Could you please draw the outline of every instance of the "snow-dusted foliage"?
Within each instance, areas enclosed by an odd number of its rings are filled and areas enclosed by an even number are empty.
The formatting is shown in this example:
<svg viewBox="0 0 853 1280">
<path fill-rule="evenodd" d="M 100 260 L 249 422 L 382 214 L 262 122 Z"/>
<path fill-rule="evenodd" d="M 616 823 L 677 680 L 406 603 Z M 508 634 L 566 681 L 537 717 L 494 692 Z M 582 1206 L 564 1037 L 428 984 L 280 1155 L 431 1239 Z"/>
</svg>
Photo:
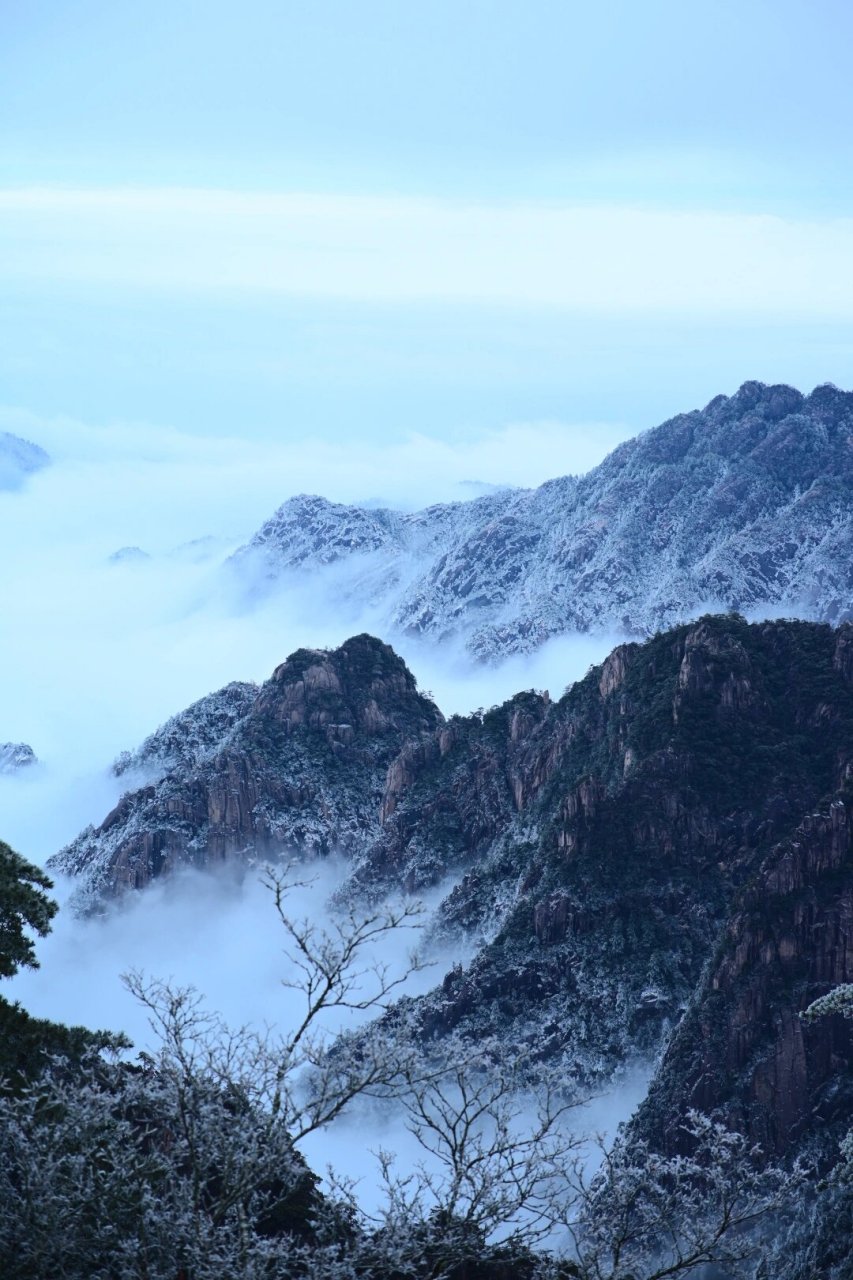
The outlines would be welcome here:
<svg viewBox="0 0 853 1280">
<path fill-rule="evenodd" d="M 0 775 L 14 773 L 21 769 L 36 763 L 36 757 L 32 747 L 25 743 L 19 743 L 5 742 L 0 744 Z"/>
<path fill-rule="evenodd" d="M 812 1003 L 802 1014 L 803 1019 L 807 1021 L 813 1021 L 829 1015 L 840 1014 L 846 1018 L 853 1019 L 853 984 L 845 983 L 834 988 L 825 995 Z"/>
<path fill-rule="evenodd" d="M 34 443 L 7 432 L 0 432 L 0 489 L 18 489 L 28 475 L 48 465 L 50 459 L 47 453 Z"/>
<path fill-rule="evenodd" d="M 146 739 L 136 750 L 123 752 L 114 763 L 114 771 L 117 776 L 132 774 L 152 782 L 177 766 L 192 767 L 199 764 L 210 754 L 223 748 L 230 732 L 247 713 L 258 692 L 257 686 L 249 683 L 234 682 L 206 696 L 171 718 Z"/>
<path fill-rule="evenodd" d="M 262 577 L 311 572 L 319 586 L 333 573 L 335 591 L 380 605 L 389 626 L 430 637 L 465 635 L 470 649 L 483 659 L 531 649 L 557 633 L 603 629 L 644 636 L 695 615 L 709 605 L 838 621 L 852 616 L 853 604 L 853 394 L 826 385 L 804 396 L 793 388 L 750 382 L 731 397 L 719 396 L 703 410 L 683 414 L 622 445 L 585 477 L 555 479 L 532 491 L 508 490 L 469 502 L 434 507 L 413 514 L 349 507 L 305 495 L 286 502 L 230 564 L 249 579 L 260 564 Z"/>
<path fill-rule="evenodd" d="M 38 1280 L 45 1275 L 84 1280 L 222 1280 L 568 1280 L 624 1280 L 629 1277 L 697 1276 L 706 1264 L 723 1264 L 726 1278 L 753 1275 L 762 1222 L 787 1206 L 797 1188 L 776 1169 L 759 1170 L 744 1140 L 701 1117 L 693 1117 L 696 1155 L 667 1159 L 619 1140 L 591 1182 L 579 1138 L 561 1125 L 567 1108 L 557 1087 L 520 1092 L 518 1071 L 493 1062 L 489 1048 L 449 1060 L 415 1054 L 405 1035 L 375 1036 L 367 1052 L 344 1041 L 325 1053 L 321 1016 L 333 1008 L 381 1008 L 390 989 L 379 969 L 373 994 L 364 994 L 363 949 L 378 930 L 396 927 L 400 920 L 351 916 L 333 936 L 287 918 L 278 897 L 282 920 L 305 979 L 306 1015 L 282 1041 L 225 1026 L 189 992 L 129 979 L 160 1033 L 160 1049 L 129 1066 L 92 1056 L 81 1065 L 56 1060 L 37 1078 L 0 1091 L 0 1268 L 7 1280 Z M 424 1157 L 412 1167 L 398 1167 L 391 1152 L 377 1152 L 384 1195 L 369 1215 L 360 1207 L 357 1187 L 330 1174 L 325 1195 L 299 1152 L 300 1140 L 364 1095 L 396 1100 Z"/>
</svg>

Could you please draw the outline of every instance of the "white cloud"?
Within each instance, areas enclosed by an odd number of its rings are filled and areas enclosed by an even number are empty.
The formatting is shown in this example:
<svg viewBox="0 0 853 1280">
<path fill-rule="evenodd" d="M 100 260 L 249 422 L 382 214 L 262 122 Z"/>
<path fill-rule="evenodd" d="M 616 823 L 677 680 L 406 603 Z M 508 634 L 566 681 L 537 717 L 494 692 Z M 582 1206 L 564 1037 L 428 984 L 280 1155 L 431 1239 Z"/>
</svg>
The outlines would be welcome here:
<svg viewBox="0 0 853 1280">
<path fill-rule="evenodd" d="M 853 317 L 853 218 L 783 218 L 766 214 L 644 208 L 615 204 L 497 203 L 170 188 L 39 188 L 0 191 L 0 280 L 55 281 L 133 289 L 202 292 L 243 292 L 394 303 L 431 301 L 551 307 L 599 313 L 670 311 L 699 314 L 837 319 Z"/>
<path fill-rule="evenodd" d="M 414 435 L 388 449 L 356 440 L 333 448 L 321 442 L 281 443 L 190 436 L 146 426 L 95 427 L 65 419 L 46 421 L 11 410 L 0 414 L 0 425 L 43 444 L 55 461 L 19 492 L 0 494 L 0 597 L 11 603 L 0 639 L 0 740 L 29 741 L 44 767 L 17 780 L 0 779 L 1 836 L 34 860 L 44 860 L 88 822 L 100 821 L 118 797 L 116 785 L 104 772 L 112 759 L 189 703 L 234 679 L 262 680 L 298 646 L 333 646 L 362 629 L 384 635 L 384 619 L 355 605 L 344 611 L 332 593 L 313 584 L 271 597 L 253 609 L 228 594 L 218 566 L 288 496 L 307 489 L 343 501 L 375 500 L 406 505 L 471 496 L 469 481 L 535 483 L 555 473 L 583 470 L 624 433 L 619 428 L 516 426 L 473 437 L 454 445 Z M 556 641 L 530 660 L 516 659 L 493 671 L 475 668 L 464 654 L 446 647 L 439 651 L 388 635 L 447 714 L 497 702 L 523 687 L 548 687 L 557 692 L 607 650 L 607 640 Z M 110 553 L 136 544 L 153 558 L 112 563 Z M 175 548 L 207 535 L 211 541 L 175 552 Z"/>
<path fill-rule="evenodd" d="M 123 986 L 121 974 L 137 971 L 152 979 L 195 989 L 231 1026 L 277 1027 L 281 1033 L 299 1024 L 304 1013 L 304 994 L 282 984 L 292 974 L 284 955 L 286 937 L 261 871 L 250 872 L 242 878 L 226 873 L 188 871 L 125 902 L 104 916 L 83 921 L 61 908 L 50 935 L 38 943 L 39 970 L 21 970 L 7 990 L 35 1015 L 128 1034 L 136 1047 L 152 1049 L 156 1044 L 145 1010 Z M 325 904 L 345 876 L 345 865 L 331 859 L 308 867 L 301 883 L 286 896 L 286 909 L 292 920 L 328 921 L 323 927 L 332 928 Z M 380 962 L 388 965 L 395 978 L 404 976 L 421 941 L 421 928 L 402 927 L 379 936 L 370 950 L 361 954 L 365 970 Z M 432 988 L 452 961 L 443 966 L 431 963 L 408 976 L 404 990 L 412 996 Z M 330 1035 L 364 1021 L 366 1016 L 331 1010 L 321 1028 Z M 61 902 L 74 890 L 73 881 L 60 881 L 56 893 Z M 439 898 L 434 891 L 418 924 L 425 925 Z"/>
</svg>

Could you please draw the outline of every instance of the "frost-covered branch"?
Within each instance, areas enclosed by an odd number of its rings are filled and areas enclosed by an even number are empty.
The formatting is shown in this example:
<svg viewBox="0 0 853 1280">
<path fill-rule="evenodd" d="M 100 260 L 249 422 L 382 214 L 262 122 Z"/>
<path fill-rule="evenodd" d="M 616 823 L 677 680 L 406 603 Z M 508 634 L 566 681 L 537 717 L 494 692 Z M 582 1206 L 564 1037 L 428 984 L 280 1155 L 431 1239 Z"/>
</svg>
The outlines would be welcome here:
<svg viewBox="0 0 853 1280">
<path fill-rule="evenodd" d="M 602 1150 L 602 1166 L 590 1182 L 578 1167 L 573 1210 L 565 1224 L 577 1257 L 578 1274 L 586 1280 L 621 1280 L 629 1275 L 654 1280 L 701 1275 L 703 1267 L 720 1266 L 727 1277 L 751 1274 L 751 1267 L 764 1248 L 760 1227 L 774 1223 L 805 1176 L 803 1169 L 762 1168 L 757 1148 L 751 1148 L 745 1138 L 700 1113 L 691 1111 L 686 1131 L 693 1154 L 667 1157 L 654 1152 L 644 1143 L 630 1143 L 620 1137 L 610 1150 Z"/>
</svg>

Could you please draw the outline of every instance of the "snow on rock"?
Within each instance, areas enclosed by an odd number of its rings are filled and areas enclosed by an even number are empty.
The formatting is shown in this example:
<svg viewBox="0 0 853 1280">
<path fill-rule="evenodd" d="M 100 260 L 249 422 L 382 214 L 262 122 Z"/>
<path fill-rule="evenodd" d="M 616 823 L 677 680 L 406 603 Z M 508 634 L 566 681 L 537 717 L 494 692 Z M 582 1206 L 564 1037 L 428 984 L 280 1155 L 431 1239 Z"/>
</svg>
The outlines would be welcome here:
<svg viewBox="0 0 853 1280">
<path fill-rule="evenodd" d="M 303 495 L 287 501 L 229 563 L 248 581 L 257 564 L 266 580 L 308 571 L 321 589 L 324 575 L 335 573 L 335 591 L 381 605 L 390 628 L 438 639 L 463 634 L 472 653 L 486 660 L 533 649 L 551 636 L 572 631 L 615 630 L 642 637 L 696 615 L 708 607 L 780 615 L 792 613 L 837 623 L 853 616 L 853 394 L 826 384 L 806 396 L 791 387 L 748 382 L 733 397 L 718 396 L 703 409 L 681 415 L 621 445 L 586 476 L 554 479 L 534 490 L 506 490 L 468 502 L 447 504 L 412 513 L 350 507 Z"/>
<path fill-rule="evenodd" d="M 248 712 L 258 693 L 258 686 L 251 683 L 233 682 L 223 688 L 206 696 L 172 717 L 152 734 L 135 750 L 122 752 L 114 764 L 113 771 L 117 776 L 133 774 L 152 782 L 174 768 L 195 766 L 226 745 L 229 734 Z"/>
<path fill-rule="evenodd" d="M 86 911 L 102 898 L 144 886 L 179 866 L 210 867 L 233 861 L 289 856 L 295 850 L 310 858 L 338 852 L 353 858 L 375 834 L 388 767 L 406 739 L 434 729 L 444 719 L 431 701 L 417 691 L 414 678 L 390 647 L 369 636 L 356 636 L 334 651 L 299 649 L 261 686 L 233 683 L 173 717 L 136 750 L 119 758 L 114 769 L 131 787 L 97 828 L 89 827 L 49 862 L 61 871 L 81 877 L 75 905 Z"/>
<path fill-rule="evenodd" d="M 0 775 L 11 774 L 36 763 L 37 759 L 33 750 L 27 743 L 0 743 Z"/>
</svg>

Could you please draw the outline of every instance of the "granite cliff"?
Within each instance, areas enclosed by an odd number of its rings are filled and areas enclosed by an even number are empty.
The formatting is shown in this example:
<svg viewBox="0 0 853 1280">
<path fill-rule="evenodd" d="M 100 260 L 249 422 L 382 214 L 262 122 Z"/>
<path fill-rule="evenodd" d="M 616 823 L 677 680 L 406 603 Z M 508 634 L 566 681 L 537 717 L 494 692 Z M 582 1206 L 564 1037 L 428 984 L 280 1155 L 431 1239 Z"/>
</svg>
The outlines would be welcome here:
<svg viewBox="0 0 853 1280">
<path fill-rule="evenodd" d="M 768 958 L 768 938 L 749 922 L 775 901 L 778 963 L 805 966 L 796 1000 L 811 1000 L 846 974 L 847 907 L 827 895 L 848 874 L 849 846 L 844 844 L 853 758 L 852 627 L 800 622 L 747 623 L 735 616 L 707 617 L 640 643 L 623 644 L 557 701 L 532 690 L 482 714 L 445 720 L 390 648 L 364 635 L 329 653 L 301 649 L 262 686 L 231 686 L 169 723 L 132 760 L 153 776 L 59 855 L 54 864 L 81 877 L 85 902 L 146 884 L 182 864 L 202 866 L 243 858 L 342 853 L 352 870 L 340 893 L 351 899 L 446 886 L 432 925 L 433 938 L 474 952 L 470 964 L 455 966 L 431 994 L 399 1003 L 389 1016 L 423 1041 L 491 1039 L 499 1053 L 526 1047 L 580 1095 L 602 1085 L 639 1057 L 649 1060 L 670 1045 L 656 1089 L 730 1107 L 739 1119 L 751 1105 L 749 1065 L 765 1043 L 761 1029 L 789 1018 Z M 837 1049 L 818 1046 L 814 1071 L 791 1104 L 776 1067 L 756 1087 L 771 1109 L 754 1132 L 781 1149 L 839 1061 Z M 705 990 L 726 996 L 709 1024 L 707 1058 L 725 1054 L 728 1094 L 703 1075 Z M 762 966 L 745 1015 L 733 997 L 758 957 Z M 800 1052 L 783 1036 L 785 1063 Z M 755 1037 L 724 1030 L 745 1022 Z M 798 852 L 815 846 L 815 867 Z M 823 904 L 801 914 L 810 894 Z M 829 950 L 814 947 L 815 927 Z"/>
<path fill-rule="evenodd" d="M 800 1016 L 813 1001 L 835 987 L 853 981 L 853 809 L 849 790 L 809 813 L 791 836 L 774 847 L 743 895 L 737 901 L 711 965 L 669 1045 L 649 1095 L 636 1122 L 636 1130 L 670 1152 L 682 1149 L 684 1130 L 681 1124 L 689 1107 L 724 1115 L 727 1123 L 759 1145 L 766 1156 L 783 1155 L 801 1144 L 827 1155 L 828 1141 L 842 1137 L 853 1117 L 853 1023 L 839 1014 L 807 1021 Z"/>
<path fill-rule="evenodd" d="M 413 676 L 387 645 L 360 635 L 333 653 L 304 649 L 293 654 L 261 687 L 235 683 L 199 702 L 164 725 L 135 752 L 123 754 L 114 766 L 117 773 L 144 784 L 127 792 L 97 828 L 89 828 L 51 861 L 58 870 L 82 876 L 79 902 L 146 886 L 154 878 L 181 866 L 207 867 L 240 858 L 267 858 L 283 855 L 322 856 L 334 852 L 352 856 L 375 826 L 387 768 L 403 741 L 440 723 L 443 717 L 431 701 L 418 693 Z"/>
</svg>

